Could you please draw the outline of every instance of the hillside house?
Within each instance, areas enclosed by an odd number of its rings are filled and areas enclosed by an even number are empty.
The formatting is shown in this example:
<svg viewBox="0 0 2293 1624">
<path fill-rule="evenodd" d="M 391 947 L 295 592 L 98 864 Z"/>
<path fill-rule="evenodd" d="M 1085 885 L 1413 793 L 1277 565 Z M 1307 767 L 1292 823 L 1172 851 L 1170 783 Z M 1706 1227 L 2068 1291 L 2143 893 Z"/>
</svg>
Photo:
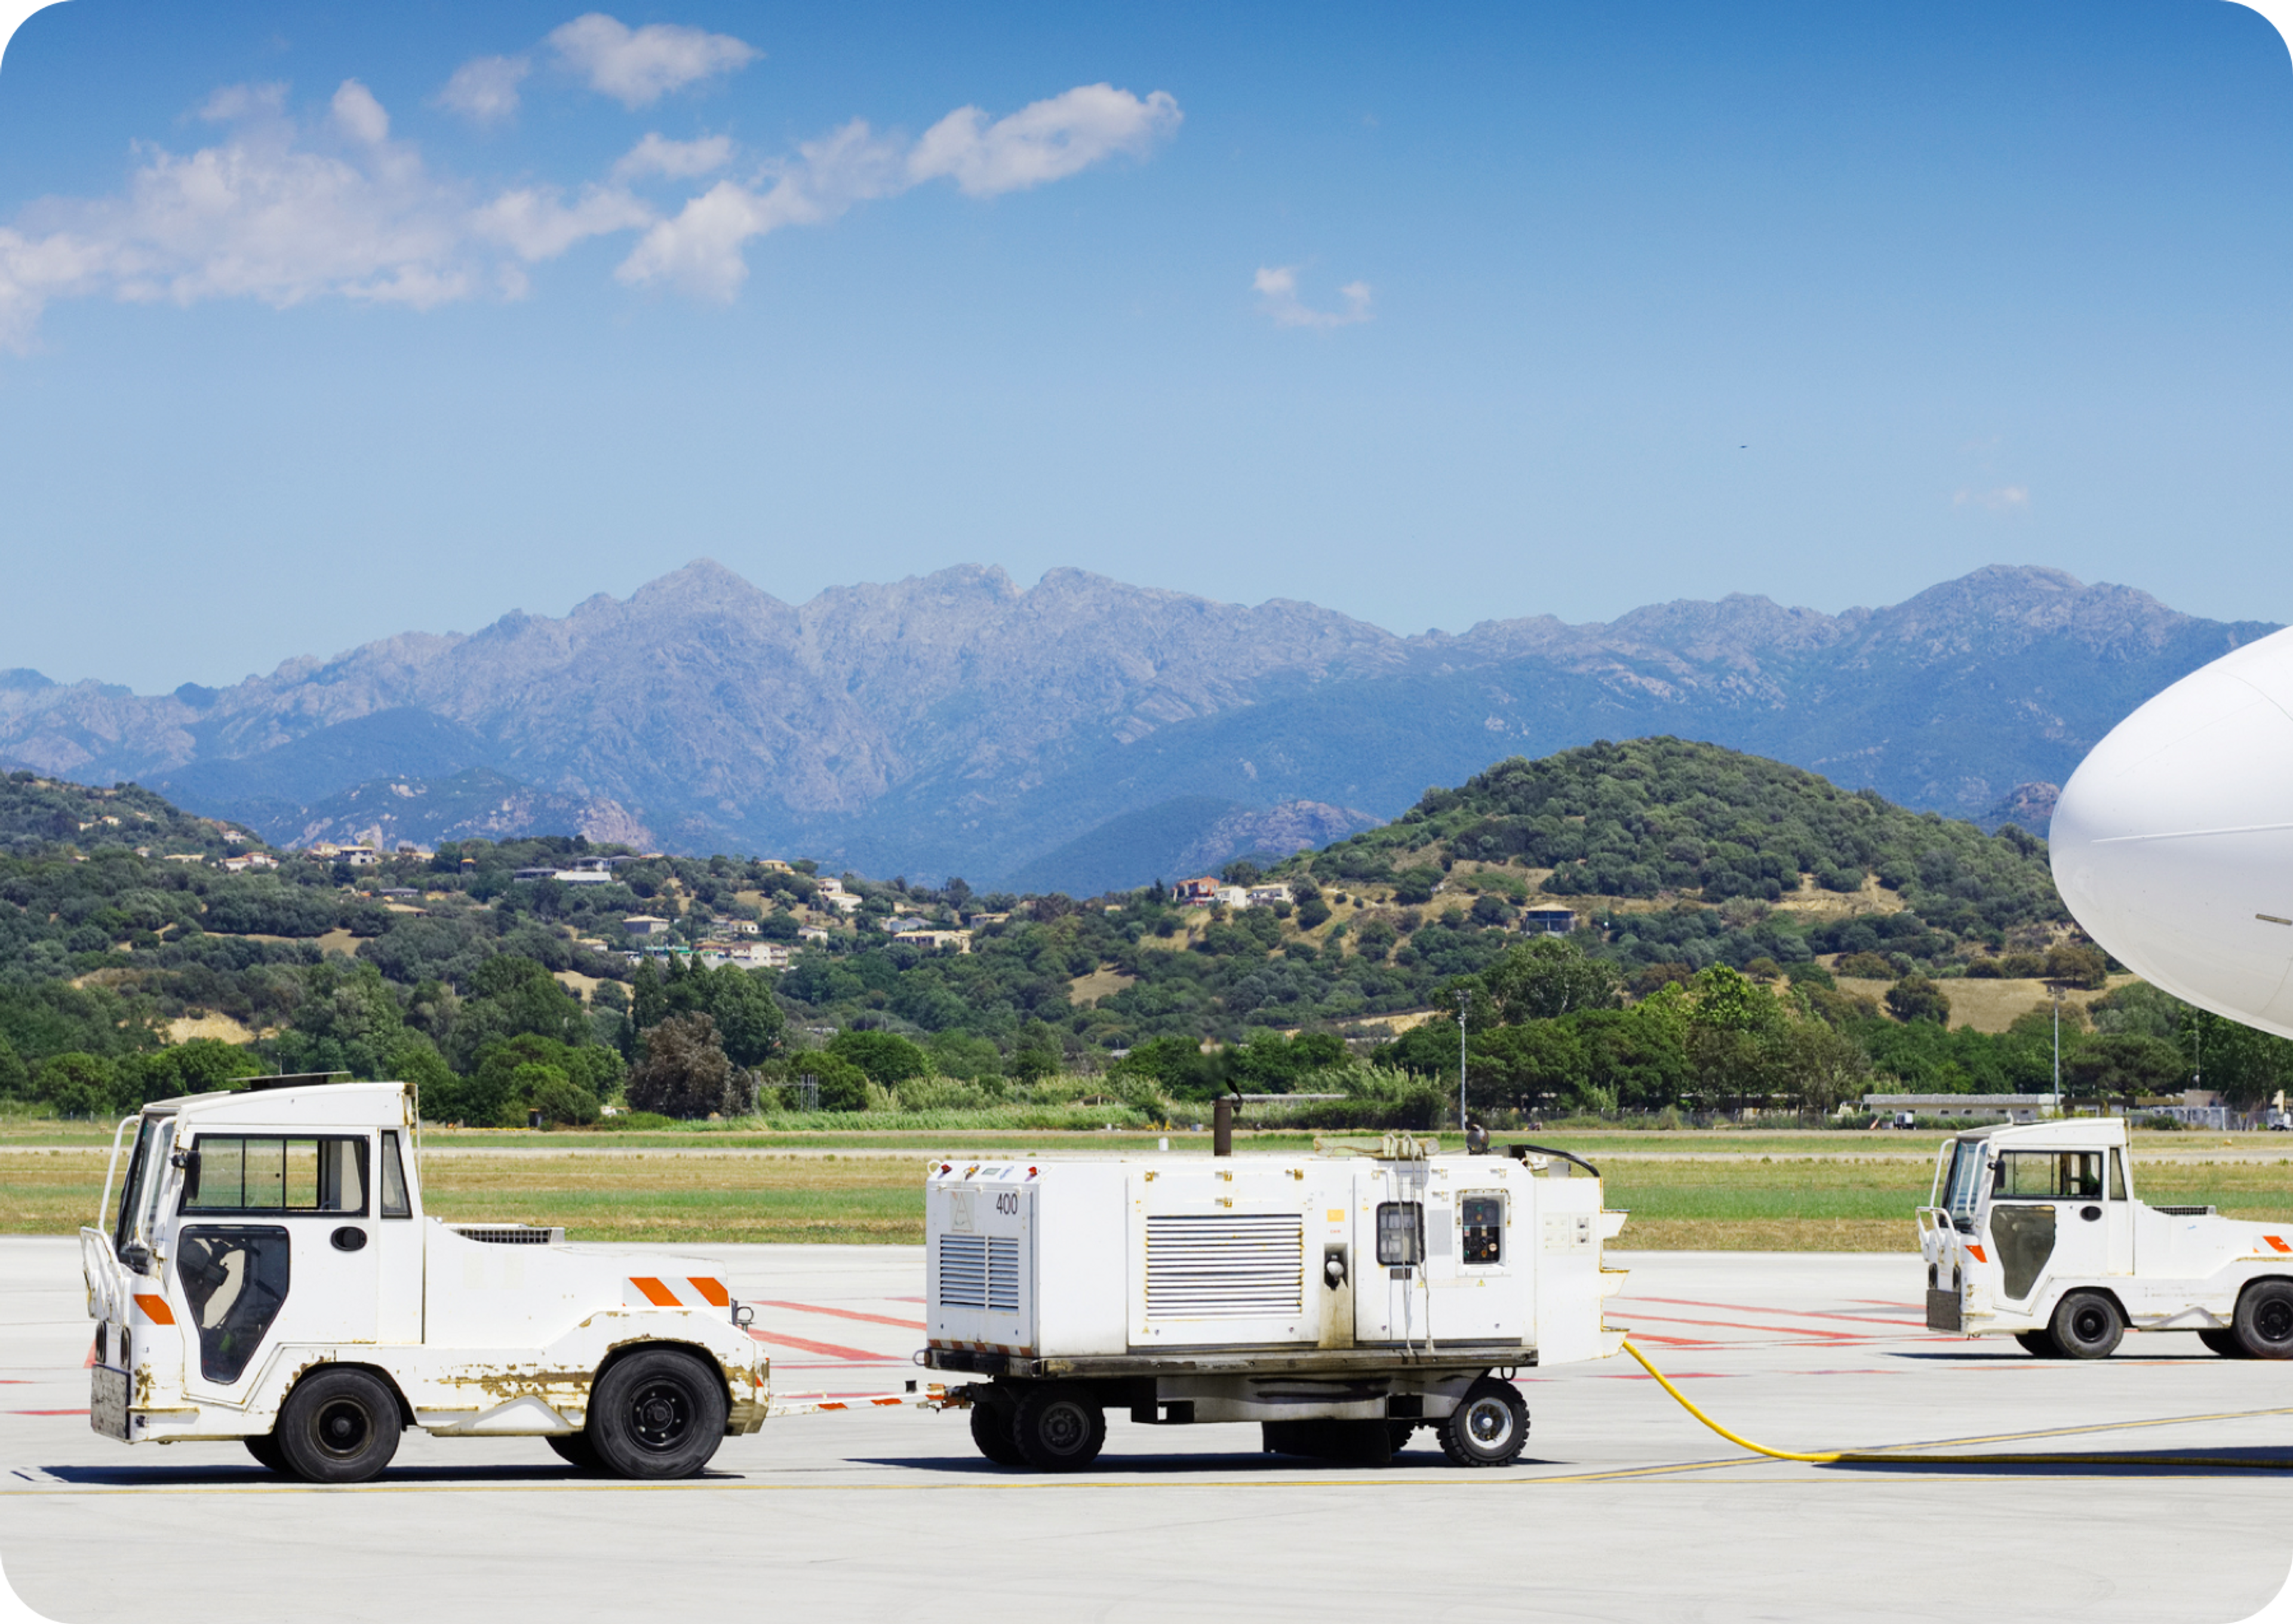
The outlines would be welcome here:
<svg viewBox="0 0 2293 1624">
<path fill-rule="evenodd" d="M 1286 884 L 1269 884 L 1250 887 L 1247 892 L 1247 905 L 1256 907 L 1270 906 L 1290 903 L 1293 901 L 1290 888 Z"/>
<path fill-rule="evenodd" d="M 1520 927 L 1525 933 L 1568 936 L 1576 928 L 1577 917 L 1573 909 L 1563 907 L 1537 907 L 1522 909 Z"/>
<path fill-rule="evenodd" d="M 799 941 L 826 944 L 831 939 L 831 933 L 825 927 L 814 925 L 800 925 L 798 931 Z"/>
<path fill-rule="evenodd" d="M 625 937 L 632 940 L 642 941 L 668 934 L 672 927 L 669 919 L 655 916 L 640 915 L 625 917 L 621 923 Z"/>
<path fill-rule="evenodd" d="M 693 951 L 703 966 L 715 968 L 728 965 L 745 969 L 786 969 L 793 958 L 790 948 L 786 943 L 745 941 L 712 940 L 701 942 Z"/>
<path fill-rule="evenodd" d="M 1172 888 L 1172 901 L 1180 906 L 1210 906 L 1217 901 L 1220 885 L 1216 877 L 1203 877 L 1178 882 Z"/>
<path fill-rule="evenodd" d="M 923 917 L 912 916 L 895 916 L 883 921 L 881 926 L 885 932 L 896 937 L 903 933 L 919 931 L 928 926 L 928 921 Z"/>
<path fill-rule="evenodd" d="M 900 932 L 893 938 L 898 941 L 937 950 L 950 948 L 960 954 L 968 954 L 972 949 L 972 933 L 968 930 L 948 930 L 928 928 L 917 928 Z"/>
<path fill-rule="evenodd" d="M 711 927 L 716 935 L 728 939 L 758 936 L 761 928 L 757 921 L 742 919 L 720 917 L 713 920 Z"/>
</svg>

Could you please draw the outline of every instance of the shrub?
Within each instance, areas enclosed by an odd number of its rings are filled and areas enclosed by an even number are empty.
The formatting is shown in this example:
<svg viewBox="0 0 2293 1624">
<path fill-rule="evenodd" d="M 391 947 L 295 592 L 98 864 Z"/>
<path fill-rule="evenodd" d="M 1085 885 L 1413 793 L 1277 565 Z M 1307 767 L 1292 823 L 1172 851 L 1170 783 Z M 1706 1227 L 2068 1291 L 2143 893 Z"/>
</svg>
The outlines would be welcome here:
<svg viewBox="0 0 2293 1624">
<path fill-rule="evenodd" d="M 631 1071 L 627 1093 L 633 1108 L 685 1119 L 720 1114 L 746 1114 L 753 1103 L 753 1079 L 734 1068 L 720 1043 L 714 1022 L 706 1014 L 696 1013 L 668 1016 L 646 1033 L 644 1058 Z"/>
</svg>

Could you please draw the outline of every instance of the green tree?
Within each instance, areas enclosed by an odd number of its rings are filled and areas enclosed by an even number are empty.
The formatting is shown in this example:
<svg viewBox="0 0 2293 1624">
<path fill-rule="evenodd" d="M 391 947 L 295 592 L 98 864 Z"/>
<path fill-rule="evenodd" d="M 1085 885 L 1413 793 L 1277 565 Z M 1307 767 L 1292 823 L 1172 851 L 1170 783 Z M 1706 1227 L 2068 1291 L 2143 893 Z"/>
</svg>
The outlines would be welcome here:
<svg viewBox="0 0 2293 1624">
<path fill-rule="evenodd" d="M 853 1064 L 880 1087 L 892 1087 L 907 1079 L 929 1075 L 932 1070 L 929 1055 L 912 1041 L 896 1034 L 879 1030 L 848 1030 L 841 1031 L 826 1046 L 827 1052 Z"/>
<path fill-rule="evenodd" d="M 644 1055 L 630 1073 L 626 1093 L 633 1109 L 687 1119 L 719 1113 L 728 1116 L 746 1113 L 753 1108 L 753 1079 L 733 1065 L 721 1045 L 713 1020 L 698 1012 L 668 1016 L 645 1034 Z"/>
<path fill-rule="evenodd" d="M 1613 963 L 1591 957 L 1568 939 L 1548 936 L 1511 946 L 1476 979 L 1501 1024 L 1512 1025 L 1560 1017 L 1580 1010 L 1614 1008 L 1620 1001 L 1621 977 Z"/>
<path fill-rule="evenodd" d="M 1494 1028 L 1475 1035 L 1471 1042 L 1467 1078 L 1467 1102 L 1475 1108 L 1515 1107 L 1533 1111 L 1547 1102 L 1557 1102 L 1572 1110 L 1611 1110 L 1616 1101 L 1589 1085 L 1587 1060 L 1582 1039 L 1567 1022 L 1536 1021 L 1525 1024 Z"/>
<path fill-rule="evenodd" d="M 2063 1064 L 2064 1093 L 2083 1099 L 2119 1098 L 2130 1107 L 2140 1095 L 2178 1091 L 2187 1085 L 2191 1064 L 2180 1050 L 2165 1039 L 2126 1033 L 2104 1033 L 2087 1039 L 2073 1053 L 2065 1054 Z"/>
<path fill-rule="evenodd" d="M 1948 1027 L 1951 1007 L 1948 998 L 1932 979 L 1916 974 L 1902 977 L 1884 995 L 1887 1009 L 1897 1020 L 1908 1022 L 1924 1021 Z"/>
<path fill-rule="evenodd" d="M 117 1079 L 113 1063 L 99 1055 L 76 1052 L 53 1056 L 41 1063 L 33 1076 L 34 1095 L 51 1106 L 59 1116 L 102 1119 L 117 1114 L 123 1107 L 117 1096 Z"/>
</svg>

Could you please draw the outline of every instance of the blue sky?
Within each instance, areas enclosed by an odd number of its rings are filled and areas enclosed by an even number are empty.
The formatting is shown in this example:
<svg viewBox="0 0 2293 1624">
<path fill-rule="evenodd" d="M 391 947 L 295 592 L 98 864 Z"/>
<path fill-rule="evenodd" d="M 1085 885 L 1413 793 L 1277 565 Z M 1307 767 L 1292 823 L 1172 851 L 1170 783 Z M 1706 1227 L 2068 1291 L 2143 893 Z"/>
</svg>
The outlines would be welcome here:
<svg viewBox="0 0 2293 1624">
<path fill-rule="evenodd" d="M 472 629 L 514 608 L 549 614 L 710 555 L 784 598 L 968 562 L 999 562 L 1024 583 L 1062 564 L 1235 601 L 1305 597 L 1405 632 L 1533 612 L 1602 619 L 1645 602 L 1746 590 L 1826 609 L 1889 602 L 1984 562 L 2039 562 L 2143 587 L 2193 613 L 2293 621 L 2287 283 L 2293 259 L 2293 66 L 2267 21 L 2224 0 L 1970 5 L 971 6 L 280 5 L 70 0 L 32 17 L 0 61 L 0 545 L 10 580 L 0 663 L 156 689 L 215 682 L 406 629 Z"/>
</svg>

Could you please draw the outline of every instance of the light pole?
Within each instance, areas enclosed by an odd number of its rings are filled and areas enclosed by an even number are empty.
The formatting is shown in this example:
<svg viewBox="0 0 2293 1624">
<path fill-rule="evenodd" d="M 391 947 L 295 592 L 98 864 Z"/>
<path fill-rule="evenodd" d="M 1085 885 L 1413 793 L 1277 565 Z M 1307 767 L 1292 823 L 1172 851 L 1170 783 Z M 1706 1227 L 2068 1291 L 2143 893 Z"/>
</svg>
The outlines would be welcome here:
<svg viewBox="0 0 2293 1624">
<path fill-rule="evenodd" d="M 2060 1019 L 2063 990 L 2060 981 L 2050 983 L 2053 1003 L 2053 1108 L 2058 1119 L 2062 1114 Z"/>
<path fill-rule="evenodd" d="M 1459 1100 L 1461 1142 L 1466 1132 L 1467 1112 L 1466 1091 L 1467 1086 L 1467 1022 L 1471 1001 L 1471 993 L 1470 988 L 1461 988 L 1456 990 L 1460 1046 Z"/>
</svg>

